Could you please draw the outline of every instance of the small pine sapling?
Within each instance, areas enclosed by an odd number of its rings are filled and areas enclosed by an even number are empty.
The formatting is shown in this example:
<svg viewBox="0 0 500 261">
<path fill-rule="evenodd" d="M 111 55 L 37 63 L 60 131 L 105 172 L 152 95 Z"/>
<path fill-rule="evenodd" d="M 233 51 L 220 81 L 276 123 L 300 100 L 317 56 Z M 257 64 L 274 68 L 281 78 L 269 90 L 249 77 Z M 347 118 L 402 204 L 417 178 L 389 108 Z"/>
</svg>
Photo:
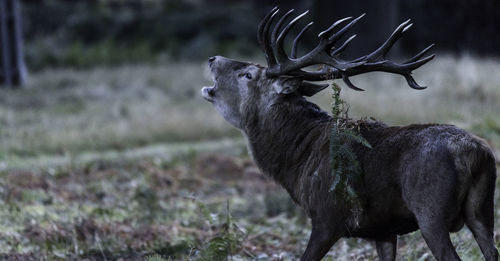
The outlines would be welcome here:
<svg viewBox="0 0 500 261">
<path fill-rule="evenodd" d="M 219 224 L 219 229 L 216 235 L 211 238 L 199 252 L 195 260 L 200 261 L 227 260 L 229 260 L 236 251 L 236 248 L 240 247 L 246 232 L 235 223 L 232 218 L 229 207 L 229 200 L 226 204 L 227 208 L 227 213 L 225 221 L 223 224 Z M 207 220 L 214 226 L 214 220 L 211 215 L 203 204 L 199 204 L 201 207 L 202 213 Z"/>
</svg>

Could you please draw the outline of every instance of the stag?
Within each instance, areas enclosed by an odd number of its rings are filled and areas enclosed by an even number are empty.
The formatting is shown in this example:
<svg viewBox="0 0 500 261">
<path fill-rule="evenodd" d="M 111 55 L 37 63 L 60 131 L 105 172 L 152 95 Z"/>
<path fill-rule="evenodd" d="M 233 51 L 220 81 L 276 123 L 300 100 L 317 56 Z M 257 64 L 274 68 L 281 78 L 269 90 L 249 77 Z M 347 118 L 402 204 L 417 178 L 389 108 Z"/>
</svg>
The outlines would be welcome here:
<svg viewBox="0 0 500 261">
<path fill-rule="evenodd" d="M 355 36 L 338 45 L 339 40 L 363 17 L 341 19 L 319 34 L 318 45 L 302 57 L 297 55 L 298 43 L 312 23 L 307 24 L 293 41 L 289 56 L 284 49 L 284 40 L 292 28 L 307 12 L 298 16 L 285 25 L 293 11 L 287 12 L 276 21 L 279 10 L 275 7 L 262 21 L 258 28 L 258 41 L 266 56 L 267 68 L 253 63 L 237 61 L 218 56 L 209 58 L 209 66 L 214 77 L 214 86 L 202 88 L 202 94 L 231 125 L 242 130 L 248 141 L 248 147 L 255 162 L 260 169 L 287 190 L 293 200 L 304 209 L 311 220 L 312 229 L 308 244 L 301 260 L 321 260 L 337 240 L 343 237 L 359 237 L 375 241 L 377 252 L 381 260 L 395 260 L 398 235 L 405 234 L 419 229 L 436 260 L 460 260 L 451 242 L 449 233 L 458 231 L 466 224 L 472 232 L 486 260 L 498 261 L 498 253 L 494 241 L 494 195 L 496 175 L 495 158 L 485 141 L 452 125 L 434 124 L 399 126 L 390 126 L 378 121 L 362 121 L 356 130 L 371 144 L 372 149 L 352 141 L 350 145 L 360 164 L 363 174 L 360 180 L 352 184 L 354 190 L 364 201 L 361 211 L 350 211 L 344 201 L 329 191 L 333 181 L 329 157 L 330 131 L 335 123 L 329 115 L 303 97 L 316 94 L 328 85 L 313 82 L 342 78 L 351 89 L 362 90 L 352 84 L 348 77 L 374 71 L 379 71 L 403 75 L 411 88 L 422 89 L 411 76 L 412 71 L 433 59 L 434 55 L 424 57 L 432 45 L 401 64 L 387 59 L 386 55 L 393 45 L 411 25 L 409 21 L 402 23 L 382 45 L 372 53 L 353 60 L 345 60 L 338 57 Z M 319 65 L 321 69 L 310 71 L 305 67 Z"/>
</svg>

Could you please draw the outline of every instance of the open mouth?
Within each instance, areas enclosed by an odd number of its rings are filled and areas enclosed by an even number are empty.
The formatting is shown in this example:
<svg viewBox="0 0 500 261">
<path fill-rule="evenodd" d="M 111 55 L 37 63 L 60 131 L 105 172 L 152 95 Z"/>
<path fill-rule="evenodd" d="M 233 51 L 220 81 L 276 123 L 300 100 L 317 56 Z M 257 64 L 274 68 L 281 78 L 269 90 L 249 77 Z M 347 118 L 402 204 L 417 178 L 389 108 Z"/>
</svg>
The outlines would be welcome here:
<svg viewBox="0 0 500 261">
<path fill-rule="evenodd" d="M 210 75 L 214 84 L 211 86 L 203 86 L 202 90 L 201 88 L 201 93 L 204 99 L 210 102 L 212 102 L 214 101 L 213 97 L 214 95 L 214 91 L 216 83 L 216 79 L 212 71 L 210 69 Z"/>
<path fill-rule="evenodd" d="M 213 102 L 213 89 L 216 87 L 212 86 L 204 86 L 201 90 L 202 95 L 204 99 L 210 102 Z"/>
</svg>

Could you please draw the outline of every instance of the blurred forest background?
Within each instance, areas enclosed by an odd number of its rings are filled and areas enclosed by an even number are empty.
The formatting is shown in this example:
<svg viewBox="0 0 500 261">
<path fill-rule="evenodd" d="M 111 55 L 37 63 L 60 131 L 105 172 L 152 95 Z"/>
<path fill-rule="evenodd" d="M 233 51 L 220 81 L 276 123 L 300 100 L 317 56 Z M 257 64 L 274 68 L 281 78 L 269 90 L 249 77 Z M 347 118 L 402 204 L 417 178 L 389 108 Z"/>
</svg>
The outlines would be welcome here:
<svg viewBox="0 0 500 261">
<path fill-rule="evenodd" d="M 437 42 L 436 49 L 456 54 L 466 52 L 481 55 L 500 55 L 500 38 L 498 31 L 500 20 L 497 14 L 499 4 L 495 1 L 486 0 L 470 1 L 393 0 L 363 1 L 329 1 L 317 0 L 313 1 L 293 0 L 280 2 L 263 0 L 248 1 L 164 0 L 122 0 L 60 1 L 56 0 L 36 1 L 25 0 L 23 8 L 24 35 L 26 42 L 26 59 L 30 69 L 35 71 L 48 67 L 63 67 L 86 68 L 97 65 L 113 65 L 134 62 L 142 62 L 178 60 L 202 60 L 214 54 L 229 54 L 252 56 L 258 53 L 255 37 L 256 26 L 262 17 L 274 6 L 279 4 L 282 9 L 312 10 L 312 19 L 318 24 L 312 29 L 318 32 L 328 27 L 333 21 L 348 16 L 356 16 L 367 11 L 367 16 L 354 31 L 359 37 L 350 50 L 352 54 L 365 53 L 380 44 L 399 23 L 411 17 L 416 26 L 401 41 L 400 52 L 413 53 L 425 47 L 428 42 Z M 310 45 L 314 44 L 314 36 L 305 40 Z"/>
<path fill-rule="evenodd" d="M 260 19 L 274 6 L 279 5 L 281 9 L 312 10 L 308 17 L 316 23 L 300 48 L 304 51 L 316 45 L 316 34 L 338 19 L 368 13 L 353 30 L 358 36 L 344 53 L 346 59 L 369 53 L 380 45 L 401 22 L 411 18 L 414 24 L 389 54 L 395 60 L 411 56 L 433 42 L 438 57 L 415 72 L 416 81 L 430 87 L 422 92 L 409 89 L 402 77 L 377 72 L 352 78 L 353 83 L 367 90 L 362 93 L 343 88 L 342 96 L 350 105 L 350 117 L 373 117 L 394 125 L 434 122 L 454 124 L 487 139 L 500 160 L 500 15 L 500 2 L 488 0 L 419 0 L 338 1 L 314 0 L 267 1 L 191 0 L 89 0 L 85 1 L 45 0 L 17 0 L 21 5 L 21 26 L 24 43 L 23 55 L 28 74 L 26 83 L 18 89 L 0 85 L 0 260 L 293 260 L 299 258 L 306 245 L 310 226 L 302 211 L 293 204 L 286 192 L 262 175 L 252 162 L 240 132 L 229 126 L 199 94 L 202 86 L 212 84 L 205 62 L 209 56 L 218 55 L 264 63 L 264 55 L 257 47 L 256 30 Z M 324 260 L 374 260 L 376 255 L 373 243 L 356 239 L 338 241 Z M 402 237 L 398 247 L 398 260 L 434 260 L 417 231 Z M 453 243 L 464 260 L 481 260 L 481 254 L 469 231 L 465 229 L 453 235 Z M 311 99 L 328 112 L 331 101 L 329 91 L 325 90 Z M 496 243 L 500 243 L 500 206 L 496 207 Z M 1 4 L 12 0 L 0 0 Z"/>
</svg>

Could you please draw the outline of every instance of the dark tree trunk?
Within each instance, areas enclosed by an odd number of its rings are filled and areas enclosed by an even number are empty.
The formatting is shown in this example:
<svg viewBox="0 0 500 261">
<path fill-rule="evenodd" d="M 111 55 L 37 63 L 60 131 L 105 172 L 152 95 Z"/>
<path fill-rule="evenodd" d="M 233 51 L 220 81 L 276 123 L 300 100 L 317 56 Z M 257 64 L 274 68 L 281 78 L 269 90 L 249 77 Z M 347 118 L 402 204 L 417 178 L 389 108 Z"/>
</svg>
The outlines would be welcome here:
<svg viewBox="0 0 500 261">
<path fill-rule="evenodd" d="M 24 47 L 22 33 L 22 21 L 20 1 L 18 0 L 11 1 L 12 5 L 12 11 L 13 17 L 12 22 L 13 40 L 14 54 L 15 56 L 13 61 L 14 67 L 14 74 L 13 81 L 14 79 L 14 84 L 19 86 L 24 84 L 26 80 L 27 76 L 27 71 L 26 66 L 24 62 L 24 58 L 23 47 Z"/>
<path fill-rule="evenodd" d="M 7 86 L 20 86 L 26 81 L 27 75 L 27 71 L 24 62 L 21 19 L 20 4 L 18 0 L 0 0 L 0 44 L 1 42 L 0 53 L 1 63 L 0 82 Z"/>
<path fill-rule="evenodd" d="M 8 28 L 8 20 L 9 20 L 7 8 L 7 0 L 0 0 L 0 29 L 1 57 L 1 67 L 2 71 L 1 78 L 1 82 L 8 86 L 12 85 L 12 78 L 11 67 L 10 60 L 11 62 L 10 53 L 11 55 L 10 46 Z"/>
</svg>

